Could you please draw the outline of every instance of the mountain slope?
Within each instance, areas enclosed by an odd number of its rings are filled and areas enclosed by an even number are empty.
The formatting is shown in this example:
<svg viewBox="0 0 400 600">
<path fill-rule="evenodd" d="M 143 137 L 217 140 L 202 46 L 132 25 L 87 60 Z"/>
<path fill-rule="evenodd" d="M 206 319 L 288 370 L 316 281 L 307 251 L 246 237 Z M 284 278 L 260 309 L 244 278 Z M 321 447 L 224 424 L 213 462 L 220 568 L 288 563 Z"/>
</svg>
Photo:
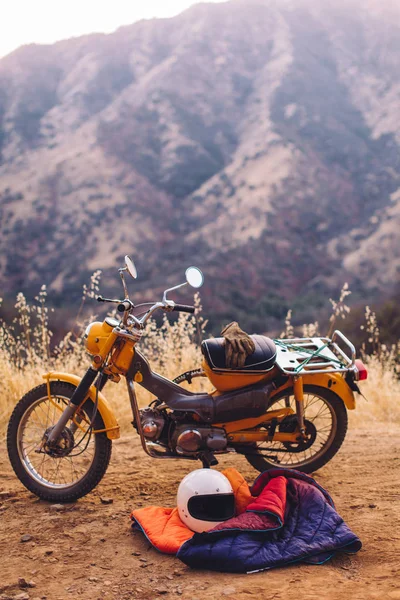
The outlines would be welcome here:
<svg viewBox="0 0 400 600">
<path fill-rule="evenodd" d="M 51 281 L 59 302 L 78 296 L 81 283 L 95 267 L 105 269 L 105 287 L 116 287 L 115 268 L 126 251 L 136 257 L 140 273 L 139 290 L 159 289 L 182 278 L 182 269 L 191 262 L 203 267 L 208 280 L 203 295 L 207 310 L 224 319 L 238 316 L 252 327 L 271 325 L 292 303 L 305 314 L 319 304 L 320 298 L 348 279 L 358 294 L 373 298 L 390 293 L 399 277 L 400 255 L 398 231 L 400 208 L 400 127 L 397 116 L 400 97 L 400 74 L 396 65 L 400 47 L 400 8 L 393 2 L 351 0 L 323 6 L 310 0 L 234 0 L 221 4 L 199 4 L 172 19 L 143 21 L 108 35 L 95 34 L 46 46 L 25 46 L 0 61 L 0 215 L 2 224 L 0 274 L 3 295 Z"/>
</svg>

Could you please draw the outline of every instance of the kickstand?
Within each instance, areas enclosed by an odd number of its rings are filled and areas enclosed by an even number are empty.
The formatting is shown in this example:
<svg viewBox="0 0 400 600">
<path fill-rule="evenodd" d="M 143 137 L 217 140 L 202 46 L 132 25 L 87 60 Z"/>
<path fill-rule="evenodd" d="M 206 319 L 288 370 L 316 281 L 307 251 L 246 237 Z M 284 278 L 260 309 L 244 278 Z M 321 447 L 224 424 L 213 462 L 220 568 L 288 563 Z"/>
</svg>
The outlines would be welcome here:
<svg viewBox="0 0 400 600">
<path fill-rule="evenodd" d="M 217 460 L 212 452 L 204 452 L 199 457 L 202 462 L 203 468 L 210 468 L 211 466 L 215 466 L 218 464 L 218 460 Z"/>
</svg>

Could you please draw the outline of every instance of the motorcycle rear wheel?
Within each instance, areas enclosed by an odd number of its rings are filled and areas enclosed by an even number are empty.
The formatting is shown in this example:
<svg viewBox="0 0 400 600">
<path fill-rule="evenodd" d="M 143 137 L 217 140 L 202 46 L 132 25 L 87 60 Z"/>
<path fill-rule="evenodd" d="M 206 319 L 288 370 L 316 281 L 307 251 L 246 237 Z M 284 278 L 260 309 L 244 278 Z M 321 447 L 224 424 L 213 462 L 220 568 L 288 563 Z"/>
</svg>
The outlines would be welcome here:
<svg viewBox="0 0 400 600">
<path fill-rule="evenodd" d="M 252 444 L 251 450 L 241 449 L 247 460 L 255 469 L 261 472 L 274 468 L 282 467 L 296 470 L 306 473 L 311 473 L 319 469 L 333 458 L 340 448 L 345 438 L 348 421 L 346 408 L 340 397 L 332 391 L 322 387 L 310 385 L 304 385 L 304 409 L 306 423 L 313 434 L 310 438 L 315 437 L 314 441 L 302 452 L 300 445 L 277 442 L 265 442 L 258 444 Z M 293 387 L 284 391 L 274 398 L 269 408 L 271 410 L 290 406 L 295 412 L 295 404 Z M 276 453 L 276 461 L 270 458 L 274 453 L 274 448 Z M 269 456 L 263 456 L 263 452 Z"/>
<path fill-rule="evenodd" d="M 106 472 L 111 456 L 112 443 L 105 433 L 90 434 L 83 438 L 84 432 L 78 428 L 75 432 L 71 420 L 63 431 L 60 444 L 55 451 L 44 451 L 40 449 L 45 432 L 54 426 L 62 413 L 50 402 L 47 392 L 47 385 L 43 384 L 29 391 L 16 405 L 10 419 L 7 434 L 7 446 L 10 462 L 18 478 L 25 487 L 40 498 L 52 502 L 73 502 L 90 492 L 100 481 Z M 62 409 L 66 406 L 76 387 L 66 382 L 56 381 L 50 384 L 52 400 L 58 404 Z M 94 405 L 91 400 L 87 400 L 82 408 L 84 420 L 80 424 L 86 430 L 92 419 Z M 94 429 L 104 429 L 104 424 L 101 415 L 97 413 L 93 425 Z"/>
</svg>

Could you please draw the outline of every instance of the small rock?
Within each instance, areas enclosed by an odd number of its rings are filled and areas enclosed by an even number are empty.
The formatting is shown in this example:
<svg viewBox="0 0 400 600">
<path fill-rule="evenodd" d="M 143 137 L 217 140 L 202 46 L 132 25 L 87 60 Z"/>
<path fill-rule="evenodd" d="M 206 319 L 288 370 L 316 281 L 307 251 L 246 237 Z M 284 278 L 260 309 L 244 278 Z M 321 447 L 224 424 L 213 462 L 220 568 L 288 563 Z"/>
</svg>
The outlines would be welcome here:
<svg viewBox="0 0 400 600">
<path fill-rule="evenodd" d="M 29 594 L 25 592 L 21 592 L 23 593 L 20 593 L 15 596 L 14 595 L 14 600 L 29 600 Z"/>
<path fill-rule="evenodd" d="M 373 509 L 377 508 L 377 505 L 372 503 L 367 506 L 371 509 Z"/>
<path fill-rule="evenodd" d="M 89 581 L 95 583 L 96 583 L 100 580 L 96 577 L 92 576 L 88 578 Z"/>
<path fill-rule="evenodd" d="M 167 574 L 166 579 L 171 580 L 173 580 L 173 575 L 168 575 Z"/>
<path fill-rule="evenodd" d="M 106 538 L 100 538 L 100 542 L 104 543 L 106 540 Z"/>
<path fill-rule="evenodd" d="M 135 591 L 138 593 L 142 593 L 143 591 L 143 589 L 139 588 L 135 588 Z"/>
<path fill-rule="evenodd" d="M 33 581 L 29 581 L 29 582 L 24 578 L 20 577 L 19 579 L 18 577 L 18 586 L 21 588 L 32 588 L 36 587 L 36 585 Z"/>
<path fill-rule="evenodd" d="M 109 586 L 113 583 L 109 580 L 105 580 L 104 583 L 105 586 Z"/>
<path fill-rule="evenodd" d="M 159 595 L 163 595 L 168 593 L 168 589 L 164 587 L 158 587 L 160 588 L 155 588 L 155 590 Z"/>
<path fill-rule="evenodd" d="M 61 512 L 65 511 L 67 507 L 66 508 L 65 504 L 52 504 L 50 507 L 50 511 L 53 512 Z"/>
<path fill-rule="evenodd" d="M 123 575 L 125 578 L 129 577 L 129 573 L 128 572 L 124 572 Z"/>
<path fill-rule="evenodd" d="M 111 504 L 113 503 L 113 499 L 108 497 L 100 497 L 100 500 L 102 504 Z"/>
<path fill-rule="evenodd" d="M 46 549 L 45 551 L 45 555 L 49 556 L 53 554 L 54 550 L 53 552 L 53 549 Z"/>
<path fill-rule="evenodd" d="M 64 511 L 66 507 L 62 504 L 54 504 L 50 506 L 50 511 L 56 512 L 60 512 Z"/>
<path fill-rule="evenodd" d="M 131 555 L 136 556 L 141 556 L 141 552 L 135 551 L 131 553 L 133 554 Z"/>
<path fill-rule="evenodd" d="M 1 491 L 0 494 L 0 500 L 2 500 L 10 498 L 15 497 L 16 494 L 10 491 Z"/>
<path fill-rule="evenodd" d="M 227 596 L 231 595 L 236 593 L 236 588 L 232 586 L 228 586 L 222 591 L 222 595 Z"/>
<path fill-rule="evenodd" d="M 173 575 L 178 576 L 182 576 L 182 572 L 178 570 L 174 570 L 173 573 Z"/>
<path fill-rule="evenodd" d="M 31 541 L 33 539 L 31 535 L 29 534 L 25 534 L 21 536 L 20 541 L 20 542 L 25 543 Z"/>
<path fill-rule="evenodd" d="M 140 560 L 139 558 L 140 562 L 144 562 L 144 563 L 148 562 L 146 558 L 140 558 Z"/>
</svg>

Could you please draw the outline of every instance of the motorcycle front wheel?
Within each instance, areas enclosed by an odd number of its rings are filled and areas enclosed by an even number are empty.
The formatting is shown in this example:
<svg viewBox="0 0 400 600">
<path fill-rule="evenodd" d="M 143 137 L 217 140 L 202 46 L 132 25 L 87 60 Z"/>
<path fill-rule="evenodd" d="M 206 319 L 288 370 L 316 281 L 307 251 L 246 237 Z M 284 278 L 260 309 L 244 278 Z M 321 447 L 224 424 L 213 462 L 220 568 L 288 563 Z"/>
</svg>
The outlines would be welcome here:
<svg viewBox="0 0 400 600">
<path fill-rule="evenodd" d="M 306 473 L 311 473 L 319 469 L 334 457 L 343 443 L 347 430 L 347 411 L 341 398 L 331 390 L 322 387 L 310 385 L 304 385 L 304 412 L 307 440 L 301 443 L 265 442 L 253 444 L 246 449 L 242 447 L 241 451 L 252 466 L 260 472 L 273 468 L 283 467 L 297 470 Z M 273 399 L 269 409 L 274 410 L 281 408 L 292 408 L 294 415 L 284 419 L 278 427 L 277 431 L 292 433 L 297 426 L 295 401 L 293 388 L 283 391 Z M 261 424 L 259 429 L 265 429 Z"/>
<path fill-rule="evenodd" d="M 99 483 L 106 471 L 110 460 L 112 443 L 104 432 L 94 434 L 88 431 L 93 417 L 94 405 L 91 400 L 87 400 L 77 415 L 75 422 L 69 421 L 55 446 L 50 447 L 45 444 L 46 437 L 59 418 L 75 390 L 75 386 L 65 382 L 57 381 L 50 384 L 51 400 L 49 398 L 46 384 L 38 386 L 27 393 L 16 405 L 9 422 L 7 434 L 7 445 L 10 462 L 18 478 L 25 487 L 40 498 L 52 502 L 73 502 L 87 494 Z M 93 424 L 93 429 L 105 429 L 101 415 L 97 412 Z"/>
</svg>

